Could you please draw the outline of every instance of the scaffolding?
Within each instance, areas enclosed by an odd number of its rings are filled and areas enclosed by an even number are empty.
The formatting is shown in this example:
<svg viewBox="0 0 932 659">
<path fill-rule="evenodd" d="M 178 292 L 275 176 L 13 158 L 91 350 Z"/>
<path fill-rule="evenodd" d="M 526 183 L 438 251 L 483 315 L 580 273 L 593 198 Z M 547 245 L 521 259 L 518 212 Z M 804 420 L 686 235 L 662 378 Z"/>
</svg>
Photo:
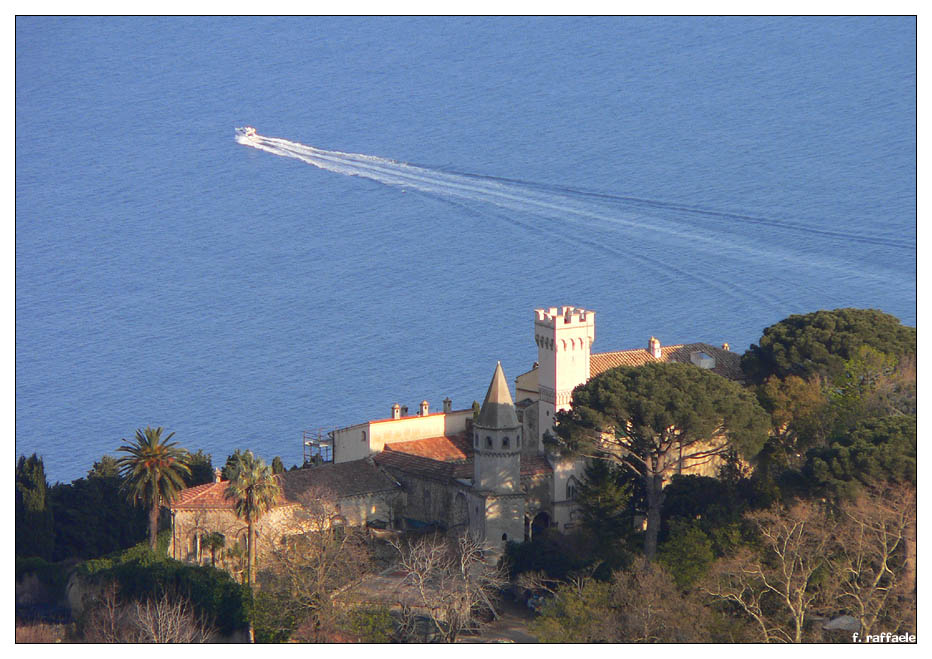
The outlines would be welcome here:
<svg viewBox="0 0 932 659">
<path fill-rule="evenodd" d="M 323 428 L 319 428 L 315 430 L 303 430 L 303 443 L 304 465 L 326 463 L 333 461 L 333 442 L 332 431 Z"/>
</svg>

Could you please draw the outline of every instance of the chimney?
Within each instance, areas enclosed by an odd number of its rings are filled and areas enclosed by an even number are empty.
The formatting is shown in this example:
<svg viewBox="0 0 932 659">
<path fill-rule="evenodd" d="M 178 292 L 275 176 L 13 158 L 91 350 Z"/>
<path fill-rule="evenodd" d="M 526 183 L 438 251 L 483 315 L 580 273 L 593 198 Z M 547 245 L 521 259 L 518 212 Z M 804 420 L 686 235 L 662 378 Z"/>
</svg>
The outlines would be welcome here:
<svg viewBox="0 0 932 659">
<path fill-rule="evenodd" d="M 656 359 L 661 359 L 661 345 L 658 339 L 652 336 L 651 335 L 648 345 L 648 352 Z"/>
<path fill-rule="evenodd" d="M 427 400 L 423 400 L 420 404 L 420 416 L 427 416 L 429 413 L 429 404 Z"/>
<path fill-rule="evenodd" d="M 222 481 L 222 471 L 219 467 L 214 469 L 214 483 L 218 483 Z"/>
<path fill-rule="evenodd" d="M 452 412 L 452 400 L 448 397 L 443 400 L 443 413 L 447 414 Z"/>
<path fill-rule="evenodd" d="M 392 404 L 391 413 L 391 419 L 397 419 L 401 418 L 401 407 L 398 403 Z"/>
<path fill-rule="evenodd" d="M 728 342 L 722 344 L 722 349 L 726 351 L 730 351 L 730 346 Z"/>
</svg>

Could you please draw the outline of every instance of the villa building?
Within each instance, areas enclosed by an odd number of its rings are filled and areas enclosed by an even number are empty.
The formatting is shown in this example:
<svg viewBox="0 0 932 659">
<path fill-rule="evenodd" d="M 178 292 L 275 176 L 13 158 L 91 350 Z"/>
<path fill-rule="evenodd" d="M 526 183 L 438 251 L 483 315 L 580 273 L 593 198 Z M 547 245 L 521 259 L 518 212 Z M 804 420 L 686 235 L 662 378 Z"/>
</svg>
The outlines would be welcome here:
<svg viewBox="0 0 932 659">
<path fill-rule="evenodd" d="M 516 377 L 513 398 L 500 362 L 495 368 L 477 417 L 471 409 L 453 410 L 450 399 L 443 400 L 443 412 L 430 413 L 428 400 L 422 401 L 415 415 L 410 415 L 396 402 L 389 417 L 332 431 L 324 444 L 332 461 L 278 475 L 283 493 L 274 509 L 259 522 L 259 537 L 275 539 L 302 526 L 308 501 L 322 492 L 335 499 L 341 523 L 396 529 L 410 529 L 430 525 L 451 530 L 463 530 L 499 549 L 509 540 L 523 541 L 548 528 L 566 532 L 578 525 L 575 492 L 582 478 L 583 460 L 560 457 L 548 451 L 543 441 L 556 412 L 570 408 L 573 388 L 610 368 L 660 362 L 686 362 L 732 379 L 741 380 L 740 357 L 723 344 L 720 348 L 699 342 L 664 347 L 652 336 L 646 348 L 604 353 L 590 352 L 595 339 L 595 312 L 568 306 L 535 310 L 533 328 L 539 356 L 532 369 Z M 210 560 L 199 540 L 208 531 L 218 532 L 236 541 L 245 537 L 245 524 L 234 515 L 232 502 L 222 496 L 227 483 L 218 481 L 184 490 L 171 507 L 173 534 L 170 555 L 181 560 Z M 714 474 L 715 463 L 680 466 L 680 472 Z"/>
</svg>

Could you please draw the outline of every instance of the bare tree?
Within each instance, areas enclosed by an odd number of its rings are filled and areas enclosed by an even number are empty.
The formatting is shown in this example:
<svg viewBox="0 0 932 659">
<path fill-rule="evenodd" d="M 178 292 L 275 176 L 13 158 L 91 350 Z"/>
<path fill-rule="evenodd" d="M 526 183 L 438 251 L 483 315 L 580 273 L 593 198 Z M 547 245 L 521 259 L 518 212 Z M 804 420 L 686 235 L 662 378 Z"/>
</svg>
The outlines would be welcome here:
<svg viewBox="0 0 932 659">
<path fill-rule="evenodd" d="M 641 559 L 630 570 L 614 572 L 610 582 L 598 581 L 589 574 L 579 573 L 561 584 L 544 606 L 541 613 L 532 624 L 532 630 L 542 642 L 581 643 L 603 642 L 674 643 L 709 641 L 709 613 L 694 599 L 679 592 L 670 576 L 657 564 Z"/>
<path fill-rule="evenodd" d="M 203 615 L 197 615 L 188 601 L 184 598 L 165 593 L 160 598 L 134 602 L 129 619 L 132 642 L 149 643 L 204 643 L 212 640 L 216 632 Z"/>
<path fill-rule="evenodd" d="M 841 519 L 833 548 L 838 588 L 836 600 L 841 607 L 860 621 L 862 635 L 869 635 L 877 622 L 882 619 L 894 626 L 905 624 L 909 631 L 915 631 L 915 575 L 914 554 L 916 527 L 916 493 L 913 487 L 905 485 L 893 486 L 869 487 L 857 500 L 844 503 L 841 508 Z"/>
<path fill-rule="evenodd" d="M 339 593 L 364 580 L 375 570 L 369 551 L 367 538 L 363 529 L 346 527 L 334 494 L 325 488 L 315 487 L 305 492 L 301 497 L 302 509 L 299 514 L 302 531 L 286 537 L 282 544 L 272 549 L 266 561 L 267 569 L 259 576 L 262 592 L 282 594 L 298 618 L 309 621 L 315 635 L 332 619 L 333 600 Z"/>
<path fill-rule="evenodd" d="M 118 585 L 111 581 L 103 589 L 96 605 L 91 609 L 85 624 L 84 637 L 86 641 L 102 643 L 198 643 L 211 642 L 217 633 L 205 616 L 196 614 L 187 598 L 168 592 L 159 597 L 138 601 L 125 602 L 120 598 Z"/>
<path fill-rule="evenodd" d="M 717 561 L 703 590 L 717 599 L 732 603 L 752 619 L 760 631 L 760 640 L 767 642 L 803 642 L 805 619 L 824 594 L 816 579 L 818 571 L 827 565 L 830 540 L 836 523 L 811 502 L 797 504 L 790 510 L 779 508 L 748 515 L 757 528 L 761 542 L 759 551 L 745 550 L 733 558 Z"/>
<path fill-rule="evenodd" d="M 650 643 L 677 643 L 700 642 L 709 639 L 703 627 L 704 612 L 701 606 L 681 595 L 671 577 L 658 565 L 642 560 L 629 571 L 614 573 L 611 588 L 612 604 L 616 614 L 619 635 L 624 642 Z"/>
<path fill-rule="evenodd" d="M 104 585 L 94 605 L 89 611 L 84 624 L 84 639 L 89 642 L 104 643 L 114 643 L 125 642 L 126 610 L 119 596 L 119 586 L 114 580 Z"/>
<path fill-rule="evenodd" d="M 446 642 L 453 643 L 461 632 L 476 624 L 483 613 L 497 615 L 493 602 L 499 591 L 508 580 L 502 567 L 491 562 L 486 548 L 467 533 L 455 538 L 445 538 L 438 536 L 423 537 L 406 544 L 400 541 L 391 541 L 399 553 L 399 567 L 405 575 L 405 581 L 416 594 L 419 605 L 427 610 L 441 638 Z"/>
</svg>

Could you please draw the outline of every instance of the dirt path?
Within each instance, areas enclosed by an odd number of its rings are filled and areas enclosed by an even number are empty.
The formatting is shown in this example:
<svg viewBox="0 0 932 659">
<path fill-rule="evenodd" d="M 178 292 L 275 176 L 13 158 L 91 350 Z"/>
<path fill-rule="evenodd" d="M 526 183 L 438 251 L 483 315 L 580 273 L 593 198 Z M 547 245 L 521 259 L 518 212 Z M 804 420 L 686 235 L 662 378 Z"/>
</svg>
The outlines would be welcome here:
<svg viewBox="0 0 932 659">
<path fill-rule="evenodd" d="M 531 635 L 528 629 L 528 625 L 533 618 L 534 614 L 521 604 L 510 601 L 502 601 L 499 605 L 499 618 L 482 626 L 480 634 L 473 636 L 461 636 L 457 643 L 538 643 L 537 639 Z"/>
</svg>

